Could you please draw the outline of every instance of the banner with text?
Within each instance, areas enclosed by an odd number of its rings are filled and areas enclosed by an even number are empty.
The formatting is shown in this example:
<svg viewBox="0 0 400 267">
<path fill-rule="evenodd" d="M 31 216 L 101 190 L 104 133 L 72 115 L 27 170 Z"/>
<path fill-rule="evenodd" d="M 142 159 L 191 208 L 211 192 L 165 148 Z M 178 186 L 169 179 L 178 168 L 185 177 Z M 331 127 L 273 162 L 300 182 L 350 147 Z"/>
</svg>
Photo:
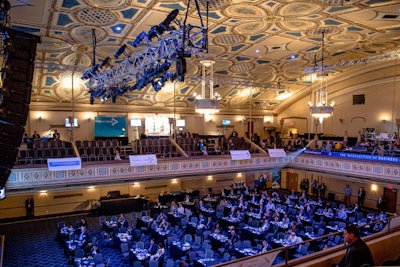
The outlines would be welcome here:
<svg viewBox="0 0 400 267">
<path fill-rule="evenodd" d="M 234 160 L 244 160 L 251 159 L 251 155 L 249 151 L 247 150 L 232 150 L 230 151 L 231 159 Z"/>
<path fill-rule="evenodd" d="M 131 155 L 129 156 L 130 166 L 144 166 L 157 165 L 157 158 L 155 154 L 150 154 L 146 155 Z"/>
<path fill-rule="evenodd" d="M 50 171 L 55 171 L 74 170 L 80 170 L 81 168 L 81 158 L 77 157 L 73 157 L 75 158 L 51 158 L 47 159 L 48 169 Z"/>
<path fill-rule="evenodd" d="M 379 161 L 395 163 L 400 163 L 400 157 L 390 156 L 385 156 L 366 154 L 354 153 L 350 153 L 353 151 L 351 150 L 350 150 L 346 152 L 341 152 L 311 151 L 307 150 L 303 152 L 306 154 L 320 155 L 336 157 L 349 159 L 362 160 L 375 161 Z"/>
<path fill-rule="evenodd" d="M 285 153 L 284 149 L 268 149 L 269 156 L 272 158 L 286 157 L 286 151 Z"/>
</svg>

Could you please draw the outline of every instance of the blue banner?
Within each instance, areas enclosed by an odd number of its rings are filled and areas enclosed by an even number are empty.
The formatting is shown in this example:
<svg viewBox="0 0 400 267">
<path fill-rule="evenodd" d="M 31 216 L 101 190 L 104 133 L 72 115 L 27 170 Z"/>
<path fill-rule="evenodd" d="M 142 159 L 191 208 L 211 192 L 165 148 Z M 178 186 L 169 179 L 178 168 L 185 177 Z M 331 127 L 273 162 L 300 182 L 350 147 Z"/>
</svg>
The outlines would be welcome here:
<svg viewBox="0 0 400 267">
<path fill-rule="evenodd" d="M 126 117 L 96 117 L 95 120 L 95 134 L 94 132 L 95 137 L 125 137 L 126 135 Z"/>
<path fill-rule="evenodd" d="M 334 152 L 314 151 L 309 151 L 307 150 L 302 153 L 309 154 L 320 155 L 336 157 L 343 158 L 354 159 L 361 160 L 376 161 L 393 162 L 400 163 L 400 157 L 384 156 L 366 154 L 362 154 L 345 152 Z"/>
<path fill-rule="evenodd" d="M 278 170 L 272 170 L 272 188 L 275 189 L 279 189 L 281 186 L 281 178 L 280 173 L 281 175 L 280 169 Z"/>
</svg>

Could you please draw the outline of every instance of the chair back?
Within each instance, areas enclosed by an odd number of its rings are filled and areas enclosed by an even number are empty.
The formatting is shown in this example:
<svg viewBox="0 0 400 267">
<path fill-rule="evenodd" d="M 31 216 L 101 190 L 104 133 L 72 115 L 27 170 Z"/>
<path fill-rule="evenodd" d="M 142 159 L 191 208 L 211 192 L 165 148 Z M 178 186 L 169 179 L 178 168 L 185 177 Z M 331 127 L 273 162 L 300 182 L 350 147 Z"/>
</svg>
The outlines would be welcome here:
<svg viewBox="0 0 400 267">
<path fill-rule="evenodd" d="M 150 260 L 149 263 L 149 267 L 158 267 L 159 265 L 157 260 Z"/>
<path fill-rule="evenodd" d="M 95 264 L 99 264 L 103 263 L 103 257 L 101 253 L 98 253 L 93 256 L 93 257 Z"/>
<path fill-rule="evenodd" d="M 121 252 L 124 253 L 129 252 L 129 247 L 128 243 L 124 243 L 126 242 L 122 243 L 121 242 L 120 249 L 121 247 Z"/>
<path fill-rule="evenodd" d="M 213 256 L 213 251 L 209 249 L 205 251 L 205 258 L 207 259 L 211 259 Z"/>
<path fill-rule="evenodd" d="M 252 247 L 251 242 L 250 240 L 244 240 L 242 244 L 243 248 L 251 248 Z"/>
<path fill-rule="evenodd" d="M 85 255 L 85 253 L 83 249 L 75 249 L 74 254 L 76 259 L 77 258 L 83 258 Z"/>
<path fill-rule="evenodd" d="M 164 267 L 173 267 L 174 265 L 174 261 L 172 259 L 168 259 L 166 263 L 166 266 Z"/>
<path fill-rule="evenodd" d="M 142 241 L 140 241 L 136 243 L 136 248 L 140 249 L 144 249 L 144 242 Z"/>
<path fill-rule="evenodd" d="M 191 243 L 192 241 L 192 235 L 188 234 L 185 234 L 184 238 L 184 242 L 186 242 Z"/>
</svg>

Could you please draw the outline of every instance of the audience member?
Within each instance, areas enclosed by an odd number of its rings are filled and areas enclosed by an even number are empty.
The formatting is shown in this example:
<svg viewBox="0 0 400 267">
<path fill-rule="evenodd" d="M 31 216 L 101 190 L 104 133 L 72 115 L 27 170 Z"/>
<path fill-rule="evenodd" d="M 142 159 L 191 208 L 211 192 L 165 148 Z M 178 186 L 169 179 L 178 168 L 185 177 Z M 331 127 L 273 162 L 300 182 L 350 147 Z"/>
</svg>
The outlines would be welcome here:
<svg viewBox="0 0 400 267">
<path fill-rule="evenodd" d="M 347 244 L 346 255 L 342 258 L 340 262 L 333 266 L 340 267 L 345 267 L 349 266 L 353 267 L 370 266 L 374 266 L 373 258 L 371 252 L 369 248 L 366 244 L 360 237 L 359 230 L 356 226 L 352 225 L 348 225 L 344 230 L 343 234 L 344 240 Z"/>
<path fill-rule="evenodd" d="M 55 129 L 53 135 L 53 139 L 56 140 L 60 140 L 60 133 L 56 130 L 58 129 Z"/>
<path fill-rule="evenodd" d="M 148 249 L 147 247 L 147 251 L 150 255 L 154 255 L 156 254 L 158 249 L 156 244 L 155 243 L 155 238 L 151 238 L 150 241 Z"/>
<path fill-rule="evenodd" d="M 34 131 L 34 135 L 33 133 L 32 137 L 34 141 L 38 141 L 42 138 L 41 137 L 37 132 L 38 131 Z"/>
</svg>

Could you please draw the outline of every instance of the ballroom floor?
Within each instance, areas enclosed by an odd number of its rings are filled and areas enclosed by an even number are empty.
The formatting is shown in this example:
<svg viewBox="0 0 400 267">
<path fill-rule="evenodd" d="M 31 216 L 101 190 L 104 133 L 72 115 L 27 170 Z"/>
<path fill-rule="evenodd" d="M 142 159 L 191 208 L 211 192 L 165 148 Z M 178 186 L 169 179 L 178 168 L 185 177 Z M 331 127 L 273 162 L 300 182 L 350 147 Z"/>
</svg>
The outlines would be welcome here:
<svg viewBox="0 0 400 267">
<path fill-rule="evenodd" d="M 62 216 L 48 218 L 44 218 L 0 223 L 0 235 L 5 235 L 5 243 L 3 265 L 5 267 L 69 267 L 67 258 L 64 254 L 64 251 L 60 243 L 55 240 L 57 229 L 57 223 L 62 220 L 68 225 L 72 225 L 82 217 L 87 219 L 89 226 L 89 237 L 97 235 L 100 231 L 98 216 L 86 214 Z M 106 262 L 110 258 L 109 266 L 116 267 L 124 267 L 129 265 L 124 263 L 121 254 L 115 248 L 109 247 L 104 247 L 100 249 Z"/>
</svg>

